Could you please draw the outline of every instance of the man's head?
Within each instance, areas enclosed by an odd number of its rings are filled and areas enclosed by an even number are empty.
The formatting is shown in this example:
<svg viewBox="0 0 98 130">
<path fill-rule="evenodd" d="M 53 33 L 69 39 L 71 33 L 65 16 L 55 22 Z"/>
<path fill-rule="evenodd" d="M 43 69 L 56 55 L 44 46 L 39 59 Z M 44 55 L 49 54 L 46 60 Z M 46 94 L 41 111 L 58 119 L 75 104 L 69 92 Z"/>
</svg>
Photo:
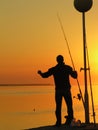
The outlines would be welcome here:
<svg viewBox="0 0 98 130">
<path fill-rule="evenodd" d="M 57 62 L 59 63 L 63 63 L 64 59 L 62 55 L 58 55 L 56 58 Z"/>
</svg>

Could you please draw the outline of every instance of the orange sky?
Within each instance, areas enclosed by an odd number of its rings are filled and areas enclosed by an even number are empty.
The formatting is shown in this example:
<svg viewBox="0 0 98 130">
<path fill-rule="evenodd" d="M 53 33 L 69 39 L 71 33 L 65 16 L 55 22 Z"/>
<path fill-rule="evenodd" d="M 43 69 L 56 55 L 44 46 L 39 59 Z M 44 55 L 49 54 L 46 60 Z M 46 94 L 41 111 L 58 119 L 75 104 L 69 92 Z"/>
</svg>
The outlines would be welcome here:
<svg viewBox="0 0 98 130">
<path fill-rule="evenodd" d="M 76 11 L 73 5 L 73 0 L 67 0 L 69 1 L 61 0 L 63 1 L 57 0 L 9 0 L 5 0 L 0 2 L 0 40 L 0 83 L 52 83 L 51 78 L 47 79 L 43 79 L 37 75 L 37 70 L 42 69 L 40 70 L 46 71 L 50 67 L 56 64 L 55 57 L 59 54 L 63 54 L 65 58 L 65 63 L 72 65 L 70 59 L 64 38 L 57 17 L 57 12 L 59 12 L 69 44 L 73 57 L 76 69 L 78 71 L 79 79 L 83 84 L 83 72 L 80 72 L 80 67 L 83 67 L 83 55 L 82 26 L 81 13 Z M 93 3 L 93 7 L 90 11 L 86 13 L 86 24 L 87 40 L 90 58 L 90 63 L 92 75 L 93 82 L 98 84 L 97 80 L 98 74 L 98 59 L 97 61 L 98 53 L 97 49 L 98 37 L 97 38 L 98 30 L 98 14 L 97 16 L 98 9 L 97 4 L 98 6 L 98 1 L 95 0 Z"/>
</svg>

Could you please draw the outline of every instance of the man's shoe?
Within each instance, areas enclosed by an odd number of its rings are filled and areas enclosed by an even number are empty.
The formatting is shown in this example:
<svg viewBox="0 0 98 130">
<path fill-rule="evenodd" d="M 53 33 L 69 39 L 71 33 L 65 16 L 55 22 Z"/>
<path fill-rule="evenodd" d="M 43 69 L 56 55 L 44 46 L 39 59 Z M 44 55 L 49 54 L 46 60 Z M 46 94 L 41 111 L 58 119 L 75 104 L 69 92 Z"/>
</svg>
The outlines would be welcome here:
<svg viewBox="0 0 98 130">
<path fill-rule="evenodd" d="M 66 125 L 70 126 L 71 123 L 73 119 L 71 119 L 67 118 L 65 124 Z"/>
<path fill-rule="evenodd" d="M 55 122 L 57 123 L 53 126 L 57 127 L 60 127 L 61 125 L 61 123 Z"/>
</svg>

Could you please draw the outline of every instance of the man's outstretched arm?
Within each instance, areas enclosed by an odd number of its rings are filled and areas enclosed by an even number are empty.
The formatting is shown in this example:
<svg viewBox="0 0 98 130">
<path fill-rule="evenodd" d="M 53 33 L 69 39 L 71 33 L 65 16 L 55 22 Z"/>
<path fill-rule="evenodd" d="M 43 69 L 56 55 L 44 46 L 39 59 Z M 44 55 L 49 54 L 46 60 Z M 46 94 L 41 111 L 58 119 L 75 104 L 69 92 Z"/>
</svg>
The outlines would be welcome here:
<svg viewBox="0 0 98 130">
<path fill-rule="evenodd" d="M 53 74 L 49 73 L 51 72 L 49 71 L 43 73 L 42 71 L 38 70 L 38 74 L 42 76 L 40 77 L 47 78 Z"/>
</svg>

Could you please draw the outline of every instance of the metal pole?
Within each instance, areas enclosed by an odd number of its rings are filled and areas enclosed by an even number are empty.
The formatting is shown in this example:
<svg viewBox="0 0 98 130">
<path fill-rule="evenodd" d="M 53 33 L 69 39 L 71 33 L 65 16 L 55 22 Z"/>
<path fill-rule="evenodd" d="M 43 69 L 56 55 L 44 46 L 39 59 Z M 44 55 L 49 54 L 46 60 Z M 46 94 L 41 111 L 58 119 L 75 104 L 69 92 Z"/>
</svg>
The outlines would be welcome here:
<svg viewBox="0 0 98 130">
<path fill-rule="evenodd" d="M 85 12 L 82 12 L 83 28 L 83 44 L 84 58 L 84 77 L 85 91 L 84 95 L 85 107 L 85 123 L 87 123 L 88 125 L 89 121 L 89 99 L 88 95 L 87 82 L 87 71 L 86 58 L 86 34 L 85 21 Z"/>
<path fill-rule="evenodd" d="M 86 44 L 87 56 L 88 66 L 89 70 L 88 68 L 89 74 L 89 78 L 90 86 L 91 96 L 92 106 L 92 110 L 93 114 L 92 117 L 93 115 L 94 125 L 96 125 L 96 122 L 95 115 L 96 117 L 94 105 L 93 92 L 92 87 L 91 74 L 89 60 L 89 56 L 88 51 L 87 42 Z"/>
</svg>

